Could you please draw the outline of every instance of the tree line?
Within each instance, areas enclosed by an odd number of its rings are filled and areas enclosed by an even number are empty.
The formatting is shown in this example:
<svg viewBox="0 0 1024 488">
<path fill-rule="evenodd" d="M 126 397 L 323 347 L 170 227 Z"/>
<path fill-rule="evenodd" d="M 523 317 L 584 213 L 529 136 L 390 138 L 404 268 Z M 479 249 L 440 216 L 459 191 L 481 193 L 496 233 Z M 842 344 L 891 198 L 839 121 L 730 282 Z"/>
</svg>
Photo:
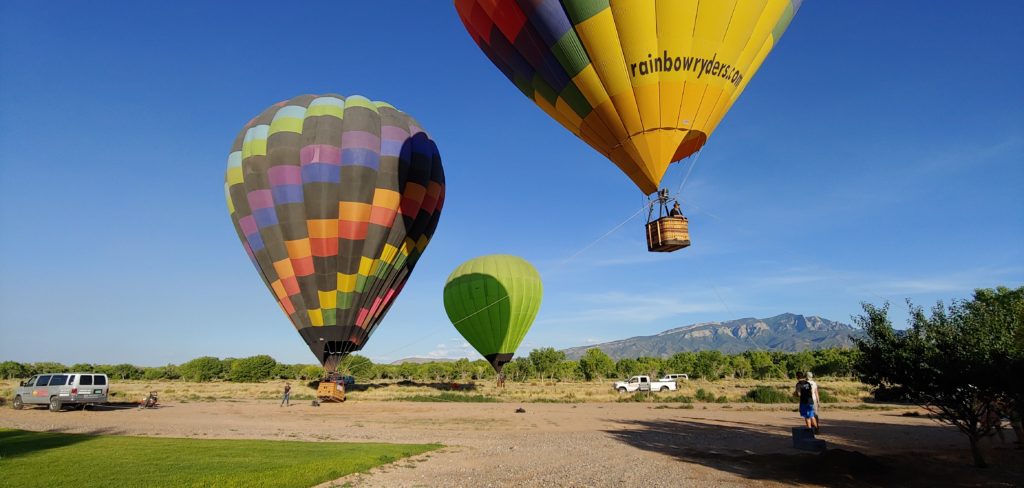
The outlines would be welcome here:
<svg viewBox="0 0 1024 488">
<path fill-rule="evenodd" d="M 793 353 L 770 351 L 751 351 L 730 355 L 715 351 L 681 352 L 666 358 L 648 357 L 613 359 L 598 348 L 589 349 L 579 360 L 567 360 L 564 352 L 549 348 L 538 348 L 504 366 L 505 380 L 520 382 L 537 380 L 560 381 L 596 381 L 625 378 L 635 375 L 660 376 L 673 373 L 684 373 L 695 379 L 717 380 L 728 378 L 780 379 L 793 378 L 798 371 L 811 371 L 820 376 L 853 376 L 857 352 L 851 349 L 826 349 Z M 160 380 L 256 382 L 278 379 L 289 380 L 315 380 L 323 376 L 323 370 L 319 365 L 279 363 L 267 354 L 241 358 L 200 357 L 178 365 L 172 364 L 156 367 L 143 367 L 125 363 L 112 365 L 80 363 L 69 366 L 54 362 L 22 363 L 7 361 L 0 363 L 0 377 L 7 379 L 26 378 L 35 374 L 74 371 L 104 373 L 116 380 Z M 357 381 L 398 380 L 444 382 L 494 379 L 496 374 L 487 361 L 480 359 L 473 361 L 464 358 L 453 361 L 434 361 L 422 363 L 376 364 L 364 356 L 354 354 L 346 357 L 337 368 L 342 374 L 354 376 Z"/>
</svg>

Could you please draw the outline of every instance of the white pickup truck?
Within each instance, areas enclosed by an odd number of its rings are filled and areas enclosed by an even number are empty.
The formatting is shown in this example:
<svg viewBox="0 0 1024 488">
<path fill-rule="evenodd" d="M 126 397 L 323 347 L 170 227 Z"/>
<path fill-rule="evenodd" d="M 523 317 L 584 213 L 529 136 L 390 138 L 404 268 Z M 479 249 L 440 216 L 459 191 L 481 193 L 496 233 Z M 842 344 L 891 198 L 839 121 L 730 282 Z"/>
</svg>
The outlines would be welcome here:
<svg viewBox="0 0 1024 488">
<path fill-rule="evenodd" d="M 643 391 L 673 391 L 677 389 L 675 381 L 658 381 L 652 382 L 649 376 L 644 376 L 634 376 L 625 381 L 619 381 L 614 384 L 614 388 L 620 393 Z"/>
</svg>

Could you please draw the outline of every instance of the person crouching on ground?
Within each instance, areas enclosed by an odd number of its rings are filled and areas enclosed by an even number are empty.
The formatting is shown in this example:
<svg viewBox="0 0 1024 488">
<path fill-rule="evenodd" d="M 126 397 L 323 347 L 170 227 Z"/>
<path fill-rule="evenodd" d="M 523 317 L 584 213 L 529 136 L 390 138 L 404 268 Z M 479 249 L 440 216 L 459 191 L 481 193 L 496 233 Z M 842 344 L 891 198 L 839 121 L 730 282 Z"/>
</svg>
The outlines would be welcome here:
<svg viewBox="0 0 1024 488">
<path fill-rule="evenodd" d="M 290 406 L 289 404 L 291 385 L 287 381 L 284 390 L 283 397 L 280 406 Z"/>
<path fill-rule="evenodd" d="M 795 388 L 794 396 L 799 397 L 799 410 L 800 416 L 804 419 L 806 428 L 813 428 L 815 433 L 818 433 L 818 427 L 815 410 L 817 405 L 819 404 L 817 387 L 816 383 L 810 380 L 811 373 L 805 373 L 801 372 L 797 374 L 798 381 Z"/>
</svg>

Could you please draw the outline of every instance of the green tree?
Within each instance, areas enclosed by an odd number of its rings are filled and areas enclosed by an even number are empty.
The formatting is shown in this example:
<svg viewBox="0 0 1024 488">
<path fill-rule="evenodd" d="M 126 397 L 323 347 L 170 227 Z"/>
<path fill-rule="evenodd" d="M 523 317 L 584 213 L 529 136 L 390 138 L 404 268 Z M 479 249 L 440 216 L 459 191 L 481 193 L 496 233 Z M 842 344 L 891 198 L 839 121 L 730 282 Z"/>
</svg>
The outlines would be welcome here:
<svg viewBox="0 0 1024 488">
<path fill-rule="evenodd" d="M 856 357 L 856 349 L 845 349 L 831 348 L 814 351 L 816 365 L 811 369 L 817 376 L 830 376 L 849 377 L 854 374 L 853 367 Z"/>
<path fill-rule="evenodd" d="M 417 378 L 418 365 L 414 363 L 410 362 L 402 362 L 398 367 L 398 374 L 400 378 L 407 380 L 412 380 Z"/>
<path fill-rule="evenodd" d="M 531 350 L 527 359 L 532 363 L 534 371 L 543 378 L 549 379 L 553 378 L 558 369 L 559 363 L 565 359 L 565 353 L 550 347 Z"/>
<path fill-rule="evenodd" d="M 273 358 L 267 355 L 258 355 L 236 360 L 233 363 L 229 375 L 230 380 L 236 382 L 259 382 L 271 378 L 273 372 L 277 364 Z"/>
<path fill-rule="evenodd" d="M 615 365 L 615 371 L 619 377 L 628 378 L 632 376 L 641 374 L 642 373 L 639 362 L 635 359 L 631 358 L 624 358 L 617 361 Z"/>
<path fill-rule="evenodd" d="M 399 368 L 397 365 L 383 364 L 375 364 L 375 379 L 382 380 L 392 380 L 400 378 L 399 372 Z"/>
<path fill-rule="evenodd" d="M 321 366 L 313 365 L 303 365 L 299 371 L 298 375 L 298 379 L 309 381 L 316 380 L 324 377 L 324 370 Z"/>
<path fill-rule="evenodd" d="M 533 364 L 529 359 L 519 357 L 504 365 L 503 372 L 509 381 L 523 382 L 527 380 L 535 374 Z"/>
<path fill-rule="evenodd" d="M 235 362 L 239 360 L 236 358 L 225 358 L 220 360 L 219 360 L 221 365 L 219 379 L 230 380 L 230 374 Z"/>
<path fill-rule="evenodd" d="M 295 371 L 292 366 L 287 364 L 277 363 L 271 373 L 270 378 L 273 379 L 295 379 Z"/>
<path fill-rule="evenodd" d="M 172 364 L 166 366 L 147 368 L 143 368 L 142 378 L 148 380 L 156 380 L 165 379 L 170 380 L 177 379 L 181 376 L 178 372 L 178 367 Z"/>
<path fill-rule="evenodd" d="M 751 363 L 747 357 L 741 354 L 737 354 L 729 359 L 732 372 L 734 378 L 749 378 L 752 373 L 752 367 Z"/>
<path fill-rule="evenodd" d="M 487 361 L 483 359 L 479 359 L 472 362 L 472 369 L 473 379 L 480 380 L 488 379 L 496 377 L 495 371 Z"/>
<path fill-rule="evenodd" d="M 460 358 L 452 364 L 452 369 L 455 376 L 460 381 L 465 382 L 472 373 L 473 368 L 471 362 L 466 358 Z"/>
<path fill-rule="evenodd" d="M 375 373 L 375 366 L 370 359 L 364 356 L 356 354 L 350 354 L 341 360 L 338 364 L 337 371 L 344 375 L 352 375 L 358 382 L 362 383 L 367 382 L 372 379 Z"/>
<path fill-rule="evenodd" d="M 713 381 L 719 379 L 726 364 L 727 359 L 720 351 L 714 350 L 705 350 L 697 353 L 695 359 L 694 372 L 697 377 Z"/>
<path fill-rule="evenodd" d="M 126 380 L 141 379 L 143 376 L 143 370 L 131 364 L 126 363 L 122 363 L 110 367 L 108 374 L 120 380 Z"/>
<path fill-rule="evenodd" d="M 638 357 L 637 362 L 638 368 L 641 373 L 648 375 L 656 379 L 663 373 L 665 363 L 661 358 L 651 357 Z"/>
<path fill-rule="evenodd" d="M 221 377 L 223 370 L 223 365 L 222 361 L 214 357 L 205 356 L 194 359 L 182 364 L 178 368 L 178 372 L 184 380 L 195 382 L 207 382 Z"/>
<path fill-rule="evenodd" d="M 423 370 L 427 379 L 437 382 L 447 382 L 451 379 L 453 372 L 451 363 L 434 361 L 433 362 L 425 363 Z"/>
<path fill-rule="evenodd" d="M 1003 392 L 1005 408 L 1004 414 L 1010 415 L 1014 409 L 1017 417 L 1024 416 L 1024 383 L 1021 379 L 1024 375 L 1024 286 L 1013 289 L 1002 287 L 976 290 L 972 300 L 964 304 L 977 327 L 988 332 L 995 346 L 1004 350 L 1005 354 L 992 354 L 993 370 L 999 371 L 994 381 L 1005 387 Z"/>
<path fill-rule="evenodd" d="M 787 366 L 787 374 L 791 377 L 796 377 L 798 372 L 805 372 L 812 371 L 816 364 L 816 360 L 813 352 L 809 351 L 803 351 L 789 355 L 786 362 Z"/>
<path fill-rule="evenodd" d="M 555 376 L 560 381 L 576 381 L 583 377 L 583 375 L 579 361 L 566 360 L 559 363 Z"/>
<path fill-rule="evenodd" d="M 605 352 L 598 348 L 592 348 L 585 351 L 579 362 L 579 367 L 584 378 L 588 381 L 600 380 L 605 378 L 615 370 L 615 363 Z"/>
<path fill-rule="evenodd" d="M 666 362 L 666 366 L 668 370 L 666 373 L 673 374 L 684 374 L 693 375 L 696 361 L 696 355 L 692 352 L 679 352 L 670 357 Z"/>
<path fill-rule="evenodd" d="M 777 363 L 772 355 L 766 351 L 751 350 L 744 353 L 744 355 L 749 361 L 751 365 L 752 375 L 755 379 L 764 379 L 785 378 L 785 371 L 781 365 Z"/>
<path fill-rule="evenodd" d="M 53 373 L 68 372 L 67 367 L 60 363 L 54 362 L 39 362 L 38 363 L 34 363 L 28 368 L 30 374 Z"/>
<path fill-rule="evenodd" d="M 975 466 L 986 466 L 977 442 L 993 432 L 993 425 L 985 421 L 1000 404 L 1014 404 L 1013 389 L 1018 388 L 1023 371 L 1019 360 L 1019 346 L 1015 345 L 1024 324 L 1024 287 L 1013 290 L 1001 287 L 995 290 L 977 290 L 972 301 L 955 301 L 948 308 L 940 302 L 928 313 L 908 301 L 911 316 L 909 329 L 896 331 L 888 318 L 888 304 L 878 307 L 865 303 L 863 307 L 865 313 L 855 318 L 866 334 L 856 340 L 860 352 L 856 367 L 861 380 L 877 387 L 897 390 L 910 400 L 928 410 L 941 421 L 955 426 L 968 437 Z"/>
<path fill-rule="evenodd" d="M 12 361 L 0 362 L 0 378 L 5 379 L 12 379 L 25 378 L 30 376 L 29 369 L 20 363 Z"/>
</svg>

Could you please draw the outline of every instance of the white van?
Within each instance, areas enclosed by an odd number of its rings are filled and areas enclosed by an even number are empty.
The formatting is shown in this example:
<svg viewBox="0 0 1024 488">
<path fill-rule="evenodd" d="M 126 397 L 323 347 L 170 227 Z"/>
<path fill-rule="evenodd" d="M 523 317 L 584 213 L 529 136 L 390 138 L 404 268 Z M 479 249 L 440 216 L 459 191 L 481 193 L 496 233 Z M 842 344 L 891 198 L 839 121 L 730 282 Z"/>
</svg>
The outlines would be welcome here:
<svg viewBox="0 0 1024 488">
<path fill-rule="evenodd" d="M 658 381 L 688 381 L 688 374 L 668 374 L 663 377 Z"/>
<path fill-rule="evenodd" d="M 108 392 L 109 384 L 107 375 L 96 373 L 52 373 L 35 375 L 27 381 L 21 383 L 15 391 L 15 397 L 13 403 L 14 409 L 20 409 L 27 404 L 39 404 L 48 405 L 51 412 L 58 412 L 66 405 L 75 405 L 83 408 L 87 405 L 104 403 L 108 402 Z"/>
</svg>

